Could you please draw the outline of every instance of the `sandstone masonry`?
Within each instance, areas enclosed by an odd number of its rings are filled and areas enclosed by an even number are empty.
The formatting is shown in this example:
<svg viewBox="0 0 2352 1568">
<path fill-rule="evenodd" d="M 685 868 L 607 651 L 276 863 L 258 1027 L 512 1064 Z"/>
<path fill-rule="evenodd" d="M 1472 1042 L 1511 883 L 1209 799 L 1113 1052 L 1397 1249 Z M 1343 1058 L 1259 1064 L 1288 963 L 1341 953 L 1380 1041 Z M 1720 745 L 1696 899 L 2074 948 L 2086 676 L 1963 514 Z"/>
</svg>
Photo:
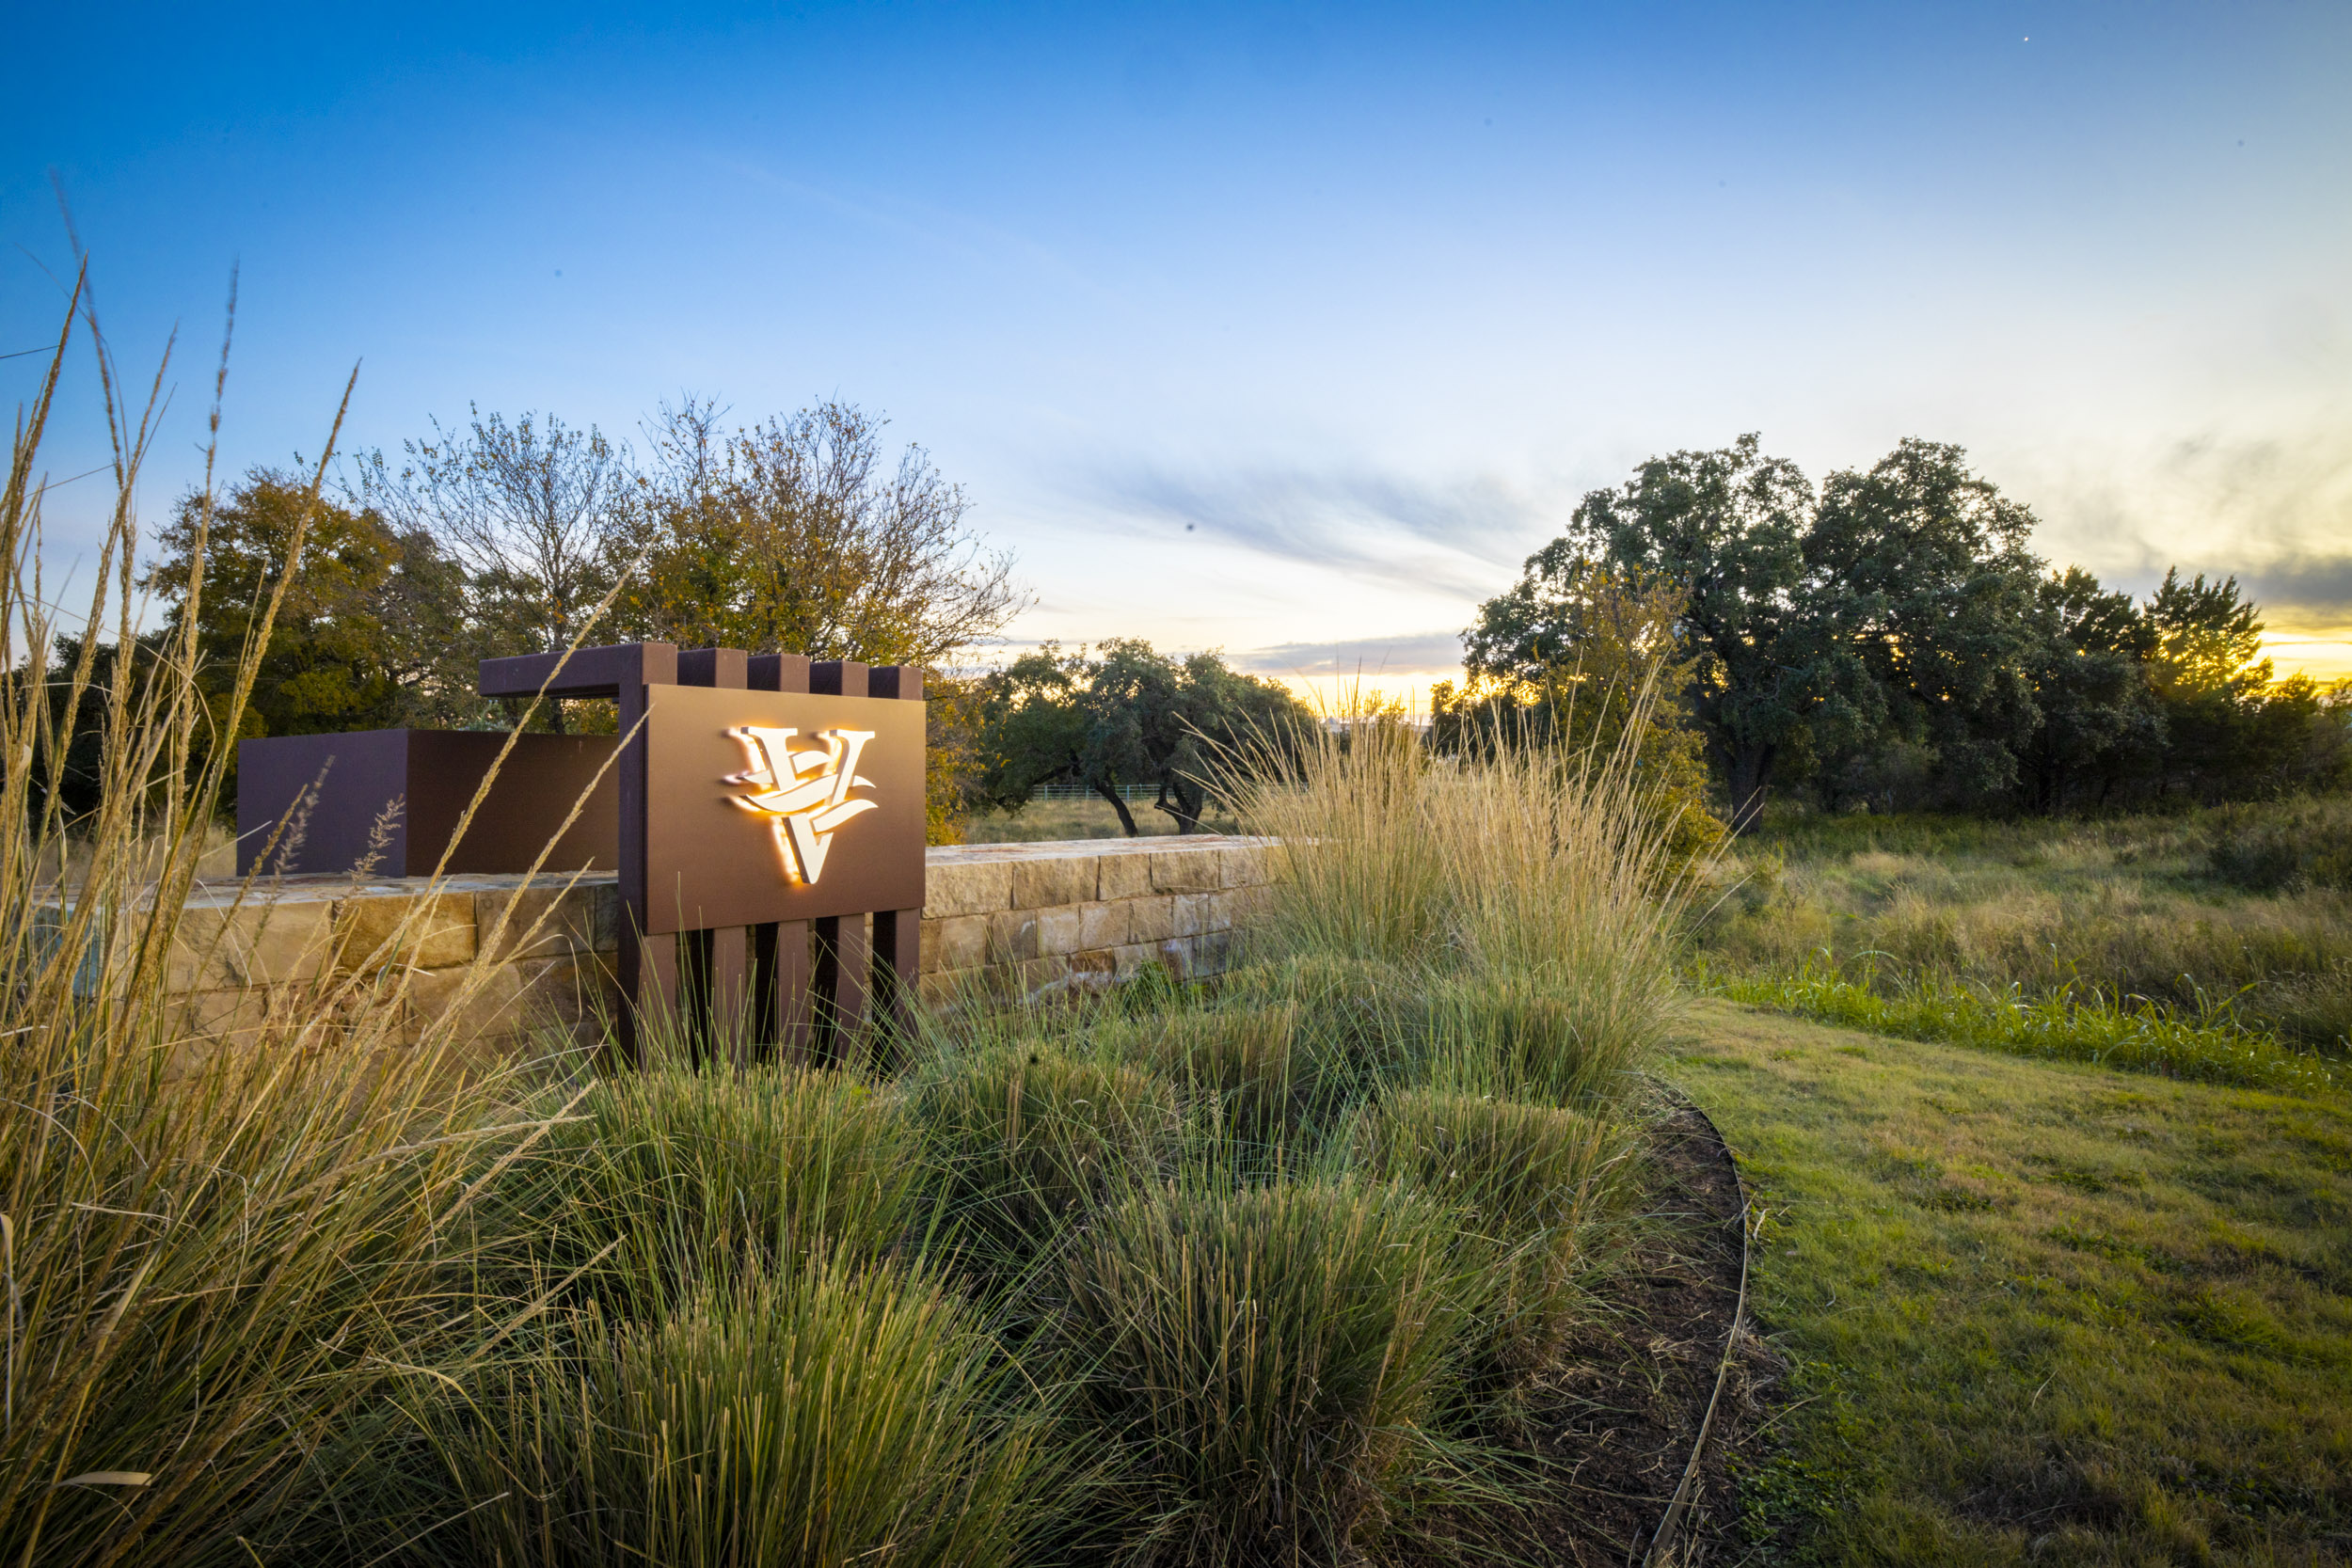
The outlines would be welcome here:
<svg viewBox="0 0 2352 1568">
<path fill-rule="evenodd" d="M 559 1024 L 586 1037 L 617 1002 L 610 971 L 621 918 L 615 880 L 610 874 L 533 883 L 513 876 L 453 876 L 428 889 L 424 879 L 305 876 L 257 885 L 240 904 L 233 886 L 199 888 L 191 897 L 167 974 L 190 1036 L 216 1040 L 269 1035 L 275 1023 L 315 1009 L 325 989 L 342 990 L 347 1006 L 400 1006 L 399 1029 L 410 1039 L 452 1009 L 478 961 L 486 973 L 464 1006 L 468 1034 L 488 1040 Z M 1271 870 L 1272 841 L 1212 834 L 930 848 L 921 933 L 921 994 L 932 1006 L 1036 999 L 1112 983 L 1155 964 L 1183 979 L 1216 974 L 1231 963 L 1236 933 L 1263 911 Z"/>
</svg>

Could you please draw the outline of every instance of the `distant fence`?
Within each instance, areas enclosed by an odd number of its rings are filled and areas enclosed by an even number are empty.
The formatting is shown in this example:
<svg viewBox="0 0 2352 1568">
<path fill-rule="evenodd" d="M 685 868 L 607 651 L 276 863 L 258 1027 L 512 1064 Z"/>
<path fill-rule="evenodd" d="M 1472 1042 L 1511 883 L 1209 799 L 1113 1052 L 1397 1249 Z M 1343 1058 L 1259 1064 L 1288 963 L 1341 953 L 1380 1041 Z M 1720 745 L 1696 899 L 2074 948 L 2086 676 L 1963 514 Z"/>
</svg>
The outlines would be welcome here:
<svg viewBox="0 0 2352 1568">
<path fill-rule="evenodd" d="M 1033 800 L 1042 801 L 1060 800 L 1099 800 L 1103 798 L 1101 792 L 1085 785 L 1057 784 L 1038 786 L 1033 793 Z M 1158 798 L 1157 786 L 1124 786 L 1116 792 L 1125 803 L 1151 802 Z"/>
</svg>

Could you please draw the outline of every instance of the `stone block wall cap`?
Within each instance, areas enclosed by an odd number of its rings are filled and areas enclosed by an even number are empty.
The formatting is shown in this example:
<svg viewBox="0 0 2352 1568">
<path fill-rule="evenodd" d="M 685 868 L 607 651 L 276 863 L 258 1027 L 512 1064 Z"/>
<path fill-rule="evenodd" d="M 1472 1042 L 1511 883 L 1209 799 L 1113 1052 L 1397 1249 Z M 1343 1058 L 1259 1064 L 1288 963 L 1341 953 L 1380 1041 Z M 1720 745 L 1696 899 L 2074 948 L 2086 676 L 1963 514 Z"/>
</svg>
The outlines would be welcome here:
<svg viewBox="0 0 2352 1568">
<path fill-rule="evenodd" d="M 1280 840 L 1259 836 L 1213 834 L 1169 835 L 930 847 L 926 854 L 931 863 L 1014 861 L 1142 854 L 1182 854 L 1242 847 L 1273 847 Z"/>
</svg>

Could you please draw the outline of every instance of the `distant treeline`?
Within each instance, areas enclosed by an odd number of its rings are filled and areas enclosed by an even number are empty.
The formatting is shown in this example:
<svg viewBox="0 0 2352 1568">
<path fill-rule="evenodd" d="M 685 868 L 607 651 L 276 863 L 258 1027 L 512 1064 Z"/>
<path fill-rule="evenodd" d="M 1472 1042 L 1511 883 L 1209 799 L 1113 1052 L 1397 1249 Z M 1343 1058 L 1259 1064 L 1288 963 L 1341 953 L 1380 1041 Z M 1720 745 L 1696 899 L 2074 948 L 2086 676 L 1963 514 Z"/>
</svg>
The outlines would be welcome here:
<svg viewBox="0 0 2352 1568">
<path fill-rule="evenodd" d="M 1695 735 L 1735 825 L 1753 819 L 1775 786 L 1800 787 L 1823 808 L 2071 811 L 2336 789 L 2352 782 L 2352 681 L 2280 680 L 2261 652 L 2262 617 L 2235 582 L 2171 575 L 2142 603 L 2078 568 L 2055 569 L 2028 548 L 2033 515 L 1969 469 L 1961 448 L 1909 438 L 1869 470 L 1835 472 L 1817 487 L 1790 462 L 1763 455 L 1753 434 L 1718 451 L 1681 451 L 1644 463 L 1624 485 L 1586 495 L 1564 535 L 1529 559 L 1518 585 L 1486 604 L 1465 638 L 1469 684 L 1438 690 L 1438 745 L 1469 744 L 1506 714 L 1520 722 L 1583 712 L 1606 727 L 1630 688 L 1654 679 L 1670 700 L 1648 721 L 1670 752 L 1677 729 Z"/>
</svg>

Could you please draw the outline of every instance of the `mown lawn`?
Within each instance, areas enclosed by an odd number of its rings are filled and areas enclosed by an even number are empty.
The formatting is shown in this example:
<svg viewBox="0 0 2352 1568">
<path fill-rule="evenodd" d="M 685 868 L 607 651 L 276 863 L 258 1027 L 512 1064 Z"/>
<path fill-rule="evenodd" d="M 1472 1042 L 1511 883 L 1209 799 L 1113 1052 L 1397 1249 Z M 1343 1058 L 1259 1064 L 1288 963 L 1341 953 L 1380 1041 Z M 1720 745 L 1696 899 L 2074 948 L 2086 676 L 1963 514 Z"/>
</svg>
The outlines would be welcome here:
<svg viewBox="0 0 2352 1568">
<path fill-rule="evenodd" d="M 1709 1111 L 1740 1159 L 1763 1212 L 1755 1286 L 1755 1314 L 1790 1365 L 1782 1412 L 1743 1463 L 1746 1526 L 1769 1560 L 1879 1563 L 2329 1562 L 2352 1557 L 2352 1101 L 2303 1099 L 1872 1037 L 1709 1000 L 1697 1005 L 1664 1070 Z"/>
</svg>

